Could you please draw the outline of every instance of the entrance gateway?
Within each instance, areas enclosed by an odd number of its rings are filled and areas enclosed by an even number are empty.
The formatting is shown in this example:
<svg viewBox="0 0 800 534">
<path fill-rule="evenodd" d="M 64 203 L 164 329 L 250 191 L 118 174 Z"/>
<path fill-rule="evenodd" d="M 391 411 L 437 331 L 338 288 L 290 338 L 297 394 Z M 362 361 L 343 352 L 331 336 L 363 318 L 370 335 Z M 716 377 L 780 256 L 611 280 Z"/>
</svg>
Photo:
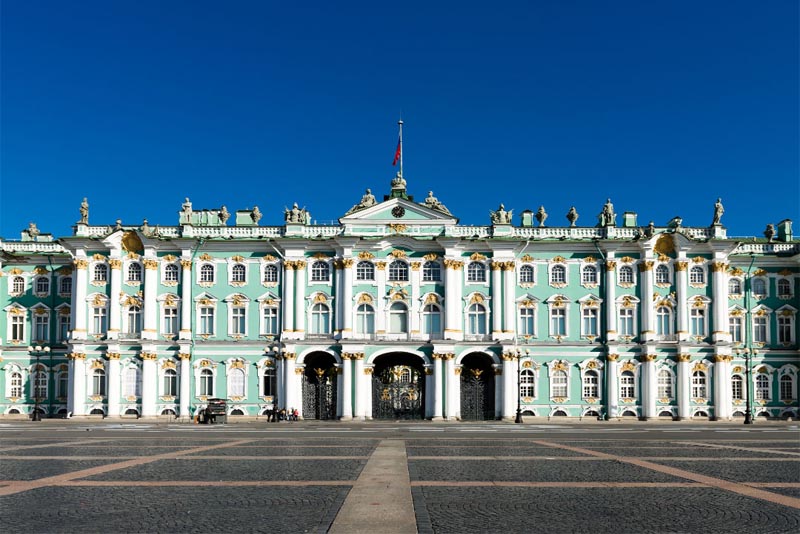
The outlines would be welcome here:
<svg viewBox="0 0 800 534">
<path fill-rule="evenodd" d="M 425 374 L 423 364 L 419 357 L 407 354 L 396 353 L 384 355 L 377 358 L 374 365 L 372 384 L 373 419 L 392 420 L 420 420 L 424 419 Z"/>
<path fill-rule="evenodd" d="M 337 388 L 338 374 L 333 357 L 325 353 L 315 353 L 308 356 L 303 374 L 302 389 L 302 415 L 303 419 L 335 420 L 337 408 Z"/>
</svg>

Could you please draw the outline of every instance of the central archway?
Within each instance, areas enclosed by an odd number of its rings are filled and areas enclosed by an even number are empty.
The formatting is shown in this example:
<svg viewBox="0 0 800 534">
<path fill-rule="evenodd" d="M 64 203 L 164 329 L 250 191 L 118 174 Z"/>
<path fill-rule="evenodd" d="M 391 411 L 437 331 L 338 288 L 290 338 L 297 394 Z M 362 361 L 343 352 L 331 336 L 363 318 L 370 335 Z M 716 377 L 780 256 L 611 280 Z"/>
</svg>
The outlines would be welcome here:
<svg viewBox="0 0 800 534">
<path fill-rule="evenodd" d="M 495 377 L 491 358 L 481 353 L 473 353 L 466 356 L 462 361 L 461 376 L 461 409 L 460 414 L 462 420 L 495 420 L 495 402 L 494 383 Z"/>
<path fill-rule="evenodd" d="M 390 353 L 378 357 L 374 363 L 372 382 L 373 407 L 372 412 L 373 419 L 394 420 L 424 420 L 425 400 L 425 374 L 422 360 L 414 355 L 402 353 Z"/>
<path fill-rule="evenodd" d="M 337 383 L 338 377 L 335 359 L 329 354 L 322 352 L 315 352 L 308 355 L 305 360 L 305 368 L 303 372 L 302 392 L 303 396 L 302 403 L 302 418 L 307 419 L 331 420 L 336 418 L 337 396 Z"/>
</svg>

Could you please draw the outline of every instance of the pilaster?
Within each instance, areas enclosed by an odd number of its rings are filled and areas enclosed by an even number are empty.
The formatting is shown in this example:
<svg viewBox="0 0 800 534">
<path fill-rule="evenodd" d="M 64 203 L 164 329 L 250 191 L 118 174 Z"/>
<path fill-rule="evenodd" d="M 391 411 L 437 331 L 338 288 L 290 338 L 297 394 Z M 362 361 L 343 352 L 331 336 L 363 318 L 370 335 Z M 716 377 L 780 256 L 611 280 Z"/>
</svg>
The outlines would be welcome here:
<svg viewBox="0 0 800 534">
<path fill-rule="evenodd" d="M 618 416 L 619 400 L 619 393 L 617 381 L 618 371 L 618 365 L 619 354 L 610 351 L 617 349 L 609 347 L 609 353 L 606 357 L 607 370 L 606 374 L 607 408 L 608 418 L 614 418 Z"/>
<path fill-rule="evenodd" d="M 141 352 L 142 362 L 142 385 L 141 390 L 142 398 L 142 417 L 151 417 L 157 415 L 156 409 L 157 393 L 157 371 L 156 364 L 157 354 L 154 352 Z"/>
<path fill-rule="evenodd" d="M 191 388 L 191 353 L 179 353 L 180 363 L 180 388 L 179 409 L 181 418 L 186 418 L 191 416 L 190 408 Z"/>
<path fill-rule="evenodd" d="M 78 340 L 87 340 L 87 305 L 86 301 L 87 295 L 88 273 L 87 274 L 88 261 L 84 258 L 79 258 L 74 261 L 74 283 L 75 285 L 72 298 L 72 310 L 74 321 L 72 328 L 71 339 Z"/>
<path fill-rule="evenodd" d="M 676 286 L 677 330 L 677 337 L 679 341 L 686 341 L 689 336 L 688 311 L 687 309 L 688 289 L 688 264 L 683 253 L 681 255 L 674 265 L 675 269 Z"/>
<path fill-rule="evenodd" d="M 109 313 L 109 326 L 107 334 L 107 338 L 110 340 L 118 339 L 120 335 L 121 323 L 121 304 L 120 300 L 122 276 L 121 270 L 122 262 L 119 257 L 113 257 L 109 259 L 110 275 L 110 291 L 109 302 L 110 306 Z M 118 255 L 118 251 L 112 251 L 112 256 Z M 112 412 L 109 405 L 109 413 Z M 119 415 L 116 411 L 113 415 Z"/>
<path fill-rule="evenodd" d="M 351 361 L 352 361 L 352 354 L 344 352 L 341 354 L 342 364 L 342 373 L 341 420 L 351 420 L 353 417 L 353 401 L 352 397 L 353 385 L 353 377 Z"/>
<path fill-rule="evenodd" d="M 678 367 L 678 382 L 677 386 L 678 402 L 678 419 L 681 420 L 689 419 L 691 417 L 690 408 L 691 388 L 690 379 L 690 371 L 689 367 L 690 357 L 689 353 L 680 353 L 677 355 Z"/>
<path fill-rule="evenodd" d="M 192 263 L 191 259 L 185 258 L 180 261 L 182 267 L 181 280 L 181 297 L 180 340 L 191 340 L 192 336 L 192 330 L 191 326 L 192 318 Z"/>
<path fill-rule="evenodd" d="M 109 352 L 105 353 L 108 360 L 108 379 L 107 414 L 111 417 L 116 417 L 120 416 L 121 373 L 120 368 L 120 352 Z"/>
<path fill-rule="evenodd" d="M 294 289 L 295 295 L 295 306 L 294 339 L 303 339 L 305 336 L 306 312 L 306 303 L 305 294 L 307 274 L 305 261 L 294 261 L 294 279 L 295 285 Z M 335 314 L 335 309 L 330 311 Z"/>
<path fill-rule="evenodd" d="M 157 303 L 156 299 L 157 295 L 158 277 L 158 261 L 153 258 L 147 258 L 143 260 L 144 268 L 144 325 L 142 333 L 142 339 L 149 340 L 155 340 L 157 337 L 157 326 L 156 322 L 157 316 Z"/>
</svg>

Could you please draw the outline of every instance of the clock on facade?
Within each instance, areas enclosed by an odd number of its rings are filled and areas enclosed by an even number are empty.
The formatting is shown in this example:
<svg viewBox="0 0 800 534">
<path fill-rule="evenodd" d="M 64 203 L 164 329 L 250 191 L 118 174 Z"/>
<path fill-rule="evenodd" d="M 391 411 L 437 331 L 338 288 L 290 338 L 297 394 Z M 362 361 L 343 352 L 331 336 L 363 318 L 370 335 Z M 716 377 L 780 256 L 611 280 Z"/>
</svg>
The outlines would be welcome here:
<svg viewBox="0 0 800 534">
<path fill-rule="evenodd" d="M 391 212 L 394 217 L 397 218 L 401 218 L 403 217 L 405 213 L 405 209 L 401 206 L 397 206 L 393 208 Z"/>
</svg>

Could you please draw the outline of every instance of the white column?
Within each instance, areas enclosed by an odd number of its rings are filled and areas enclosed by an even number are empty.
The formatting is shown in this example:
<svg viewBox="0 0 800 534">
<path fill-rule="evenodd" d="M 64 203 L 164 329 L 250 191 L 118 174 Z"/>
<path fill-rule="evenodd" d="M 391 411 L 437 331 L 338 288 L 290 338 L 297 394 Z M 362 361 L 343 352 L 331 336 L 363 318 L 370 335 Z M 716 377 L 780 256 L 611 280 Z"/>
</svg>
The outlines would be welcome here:
<svg viewBox="0 0 800 534">
<path fill-rule="evenodd" d="M 295 285 L 294 289 L 295 293 L 295 314 L 294 331 L 297 335 L 296 338 L 305 338 L 306 310 L 305 299 L 306 277 L 306 261 L 295 261 L 295 274 L 294 279 Z M 330 311 L 335 313 L 335 309 Z M 296 405 L 295 407 L 299 409 Z"/>
<path fill-rule="evenodd" d="M 505 353 L 502 355 L 503 399 L 502 419 L 513 419 L 515 415 L 517 390 L 515 384 L 515 373 L 516 369 L 513 363 L 513 357 L 511 353 Z"/>
<path fill-rule="evenodd" d="M 354 403 L 356 408 L 352 416 L 357 419 L 362 420 L 367 417 L 367 406 L 371 406 L 371 397 L 369 397 L 370 388 L 371 374 L 367 376 L 364 365 L 364 353 L 355 353 L 353 357 L 353 379 L 355 395 Z M 371 408 L 369 414 L 371 418 Z"/>
<path fill-rule="evenodd" d="M 83 340 L 87 339 L 87 302 L 86 304 L 88 276 L 87 270 L 88 262 L 86 259 L 77 259 L 74 261 L 75 269 L 73 279 L 75 285 L 72 300 L 72 317 L 74 321 L 72 327 L 72 333 L 71 338 L 77 340 Z"/>
<path fill-rule="evenodd" d="M 288 410 L 296 407 L 300 412 L 302 407 L 297 403 L 300 398 L 299 392 L 300 386 L 300 375 L 295 372 L 296 368 L 295 353 L 284 353 L 284 360 L 285 382 L 285 408 Z"/>
<path fill-rule="evenodd" d="M 375 274 L 377 295 L 375 314 L 375 331 L 378 336 L 386 334 L 386 303 L 385 298 L 386 290 L 385 286 L 386 282 L 386 261 L 375 262 L 376 270 Z"/>
<path fill-rule="evenodd" d="M 608 402 L 607 413 L 609 418 L 617 417 L 618 413 L 619 399 L 619 393 L 617 385 L 618 363 L 618 354 L 614 353 L 609 353 L 607 356 L 607 369 L 606 378 L 607 404 Z"/>
<path fill-rule="evenodd" d="M 144 325 L 142 333 L 142 339 L 157 340 L 157 300 L 156 302 L 158 283 L 158 261 L 155 259 L 144 259 L 145 276 L 144 283 Z"/>
<path fill-rule="evenodd" d="M 641 277 L 642 296 L 641 300 L 642 314 L 642 333 L 645 341 L 650 340 L 655 338 L 655 327 L 653 309 L 653 301 L 652 297 L 654 292 L 653 268 L 654 262 L 648 259 L 639 264 L 639 268 Z"/>
<path fill-rule="evenodd" d="M 495 395 L 495 419 L 501 419 L 503 414 L 503 381 L 502 368 L 495 365 L 493 365 Z"/>
<path fill-rule="evenodd" d="M 181 259 L 182 268 L 181 283 L 181 311 L 180 340 L 191 340 L 191 334 L 192 298 L 192 263 L 190 259 Z"/>
<path fill-rule="evenodd" d="M 425 397 L 424 415 L 425 419 L 431 420 L 433 419 L 434 405 L 434 386 L 435 386 L 433 378 L 433 364 L 429 364 L 424 367 L 425 381 L 425 389 L 424 393 Z"/>
<path fill-rule="evenodd" d="M 447 383 L 446 394 L 446 411 L 445 415 L 446 419 L 453 420 L 459 417 L 460 413 L 460 376 L 456 375 L 455 370 L 454 354 L 448 354 L 445 360 L 445 375 Z"/>
<path fill-rule="evenodd" d="M 420 270 L 422 263 L 417 261 L 411 261 L 410 281 L 411 285 L 411 305 L 409 311 L 410 334 L 412 339 L 418 339 L 421 337 L 420 314 L 423 305 L 420 301 L 420 284 L 421 274 Z"/>
<path fill-rule="evenodd" d="M 678 402 L 678 419 L 686 419 L 690 418 L 690 401 L 691 391 L 689 362 L 690 356 L 682 353 L 678 355 L 678 382 L 677 386 Z"/>
<path fill-rule="evenodd" d="M 286 406 L 285 402 L 286 398 L 285 392 L 286 390 L 286 380 L 285 365 L 282 353 L 276 353 L 275 357 L 276 389 L 275 408 L 279 409 Z"/>
<path fill-rule="evenodd" d="M 341 420 L 350 420 L 353 418 L 352 402 L 353 378 L 351 361 L 353 357 L 348 353 L 342 353 L 341 357 L 342 361 L 342 367 L 343 371 L 342 378 L 342 396 L 341 394 L 342 403 Z"/>
<path fill-rule="evenodd" d="M 283 329 L 285 333 L 293 334 L 294 326 L 294 301 L 295 297 L 294 286 L 294 272 L 295 262 L 291 261 L 284 261 L 284 284 L 282 301 L 283 303 L 283 316 L 284 322 Z"/>
<path fill-rule="evenodd" d="M 111 417 L 116 417 L 120 416 L 120 400 L 121 386 L 120 359 L 120 354 L 113 352 L 107 352 L 108 362 L 108 378 L 107 401 L 107 414 Z"/>
<path fill-rule="evenodd" d="M 353 268 L 354 260 L 350 258 L 342 260 L 343 268 L 343 285 L 339 300 L 339 306 L 341 310 L 342 322 L 342 339 L 352 338 L 353 310 Z"/>
<path fill-rule="evenodd" d="M 491 267 L 492 275 L 491 273 L 492 320 L 492 339 L 500 339 L 503 333 L 502 322 L 503 301 L 502 294 L 502 269 L 503 263 L 498 261 L 492 261 Z"/>
<path fill-rule="evenodd" d="M 183 418 L 191 417 L 190 407 L 191 389 L 191 367 L 190 363 L 191 355 L 188 353 L 180 353 L 180 376 L 179 405 L 180 417 Z"/>
<path fill-rule="evenodd" d="M 70 394 L 68 400 L 68 411 L 71 411 L 73 415 L 85 415 L 86 397 L 86 387 L 87 379 L 85 363 L 86 354 L 81 353 L 73 353 L 67 356 L 70 358 L 70 372 L 69 376 Z"/>
<path fill-rule="evenodd" d="M 152 353 L 142 352 L 142 383 L 141 387 L 142 401 L 142 417 L 157 416 L 156 410 L 157 392 L 157 382 L 156 353 Z"/>
<path fill-rule="evenodd" d="M 657 417 L 656 407 L 657 387 L 656 358 L 656 354 L 642 354 L 643 364 L 642 363 L 643 374 L 643 416 L 648 419 Z"/>
<path fill-rule="evenodd" d="M 730 335 L 728 321 L 728 300 L 727 265 L 721 261 L 713 261 L 710 266 L 712 274 L 712 292 L 713 326 L 713 342 L 730 342 Z"/>
<path fill-rule="evenodd" d="M 725 355 L 719 354 L 715 356 L 715 364 L 713 369 L 714 381 L 714 391 L 715 419 L 722 420 L 731 419 L 731 403 L 732 399 L 730 381 L 730 363 L 733 358 L 729 355 Z"/>
<path fill-rule="evenodd" d="M 443 393 L 442 354 L 434 353 L 432 357 L 434 364 L 434 372 L 432 376 L 434 385 L 433 390 L 433 420 L 441 420 L 443 417 Z"/>
<path fill-rule="evenodd" d="M 689 335 L 688 315 L 687 310 L 688 286 L 688 262 L 683 259 L 679 259 L 675 264 L 676 292 L 677 335 L 679 341 L 684 341 L 688 339 Z"/>
<path fill-rule="evenodd" d="M 616 262 L 610 258 L 606 261 L 605 270 L 605 300 L 604 304 L 606 319 L 606 332 L 607 342 L 616 341 L 618 335 L 617 328 L 616 289 L 616 279 L 615 274 Z"/>
<path fill-rule="evenodd" d="M 444 338 L 451 340 L 463 340 L 463 316 L 462 309 L 463 305 L 462 300 L 463 289 L 462 284 L 462 273 L 464 262 L 456 260 L 449 260 L 445 259 L 444 263 L 446 271 L 445 276 L 445 325 Z"/>
<path fill-rule="evenodd" d="M 503 266 L 504 292 L 503 302 L 504 306 L 504 334 L 506 339 L 512 339 L 515 335 L 517 326 L 516 323 L 516 303 L 515 294 L 516 282 L 515 261 L 506 261 Z"/>
<path fill-rule="evenodd" d="M 121 282 L 122 276 L 121 267 L 122 261 L 118 258 L 110 258 L 109 263 L 111 272 L 110 275 L 110 281 L 111 287 L 109 299 L 110 300 L 108 338 L 111 340 L 119 338 L 121 326 L 121 308 L 120 304 Z M 118 413 L 113 414 L 118 416 Z M 111 412 L 109 406 L 109 413 Z"/>
</svg>

